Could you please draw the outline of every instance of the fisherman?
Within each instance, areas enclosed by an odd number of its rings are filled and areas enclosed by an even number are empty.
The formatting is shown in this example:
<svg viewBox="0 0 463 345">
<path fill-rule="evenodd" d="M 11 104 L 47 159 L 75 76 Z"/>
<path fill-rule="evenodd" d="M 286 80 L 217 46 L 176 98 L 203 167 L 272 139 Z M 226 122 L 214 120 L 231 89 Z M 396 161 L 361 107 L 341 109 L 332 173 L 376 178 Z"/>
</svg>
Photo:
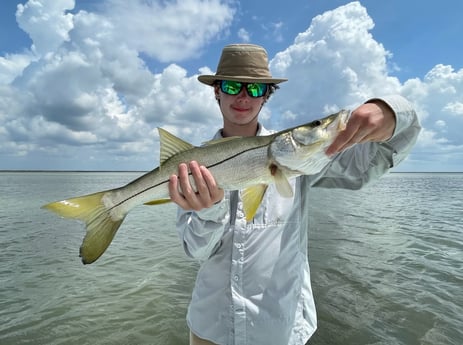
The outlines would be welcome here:
<svg viewBox="0 0 463 345">
<path fill-rule="evenodd" d="M 416 114 L 409 102 L 399 95 L 368 100 L 352 112 L 346 127 L 325 152 L 334 158 L 321 172 L 311 176 L 303 175 L 291 180 L 295 195 L 290 198 L 281 197 L 273 186 L 269 187 L 255 216 L 250 222 L 246 221 L 239 191 L 225 192 L 218 188 L 214 178 L 208 169 L 194 161 L 179 165 L 177 175 L 171 176 L 169 183 L 170 198 L 179 206 L 177 226 L 186 254 L 201 261 L 187 316 L 187 322 L 190 329 L 190 344 L 304 345 L 316 330 L 317 322 L 307 254 L 309 221 L 308 207 L 310 190 L 315 187 L 357 189 L 378 178 L 406 157 L 416 141 L 420 128 Z M 216 133 L 215 139 L 233 136 L 257 136 L 271 134 L 259 121 L 258 116 L 264 104 L 286 79 L 272 77 L 269 70 L 267 53 L 263 47 L 249 44 L 234 44 L 224 47 L 215 75 L 199 75 L 199 81 L 212 87 L 223 118 L 223 128 Z M 198 189 L 191 187 L 188 176 L 190 171 Z"/>
</svg>

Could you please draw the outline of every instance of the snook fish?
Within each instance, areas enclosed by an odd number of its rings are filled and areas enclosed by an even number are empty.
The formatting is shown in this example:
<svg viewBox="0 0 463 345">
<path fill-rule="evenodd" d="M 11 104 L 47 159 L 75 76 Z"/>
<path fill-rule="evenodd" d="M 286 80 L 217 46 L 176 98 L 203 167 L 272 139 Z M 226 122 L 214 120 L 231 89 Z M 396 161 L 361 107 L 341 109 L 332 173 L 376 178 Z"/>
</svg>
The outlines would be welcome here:
<svg viewBox="0 0 463 345">
<path fill-rule="evenodd" d="M 225 190 L 242 190 L 241 195 L 247 221 L 252 220 L 261 202 L 268 185 L 274 183 L 279 193 L 286 198 L 294 194 L 288 179 L 294 176 L 316 174 L 331 160 L 325 153 L 325 149 L 329 146 L 340 131 L 344 130 L 350 112 L 343 109 L 339 112 L 313 122 L 265 136 L 225 138 L 208 142 L 202 146 L 194 146 L 159 128 L 160 142 L 160 166 L 122 187 L 75 198 L 68 199 L 47 204 L 42 207 L 63 217 L 79 219 L 85 222 L 87 231 L 80 249 L 80 255 L 84 264 L 89 264 L 95 261 L 102 255 L 109 245 L 128 212 L 137 205 L 146 204 L 159 204 L 170 201 L 168 187 L 169 176 L 177 173 L 178 164 L 194 160 L 208 168 L 216 180 L 218 186 Z M 194 188 L 194 182 L 190 174 L 190 180 Z"/>
</svg>

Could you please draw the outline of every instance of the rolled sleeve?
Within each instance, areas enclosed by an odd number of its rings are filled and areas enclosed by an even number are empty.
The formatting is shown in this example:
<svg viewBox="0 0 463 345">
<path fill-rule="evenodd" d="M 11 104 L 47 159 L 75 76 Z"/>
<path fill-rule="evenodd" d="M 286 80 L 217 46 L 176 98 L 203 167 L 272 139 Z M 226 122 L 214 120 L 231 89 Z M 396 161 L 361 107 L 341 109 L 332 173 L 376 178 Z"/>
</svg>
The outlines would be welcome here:
<svg viewBox="0 0 463 345">
<path fill-rule="evenodd" d="M 414 145 L 421 129 L 416 113 L 411 104 L 404 98 L 397 95 L 371 99 L 367 102 L 378 100 L 385 102 L 393 111 L 396 119 L 396 125 L 392 137 L 386 141 L 382 142 L 369 142 L 356 145 L 338 154 L 322 172 L 312 178 L 312 185 L 318 187 L 335 188 L 358 189 L 371 181 L 376 179 L 383 175 L 391 168 L 396 166 L 408 156 Z"/>
<path fill-rule="evenodd" d="M 386 96 L 380 99 L 383 101 L 393 110 L 396 117 L 396 126 L 392 137 L 383 144 L 390 145 L 393 150 L 392 158 L 393 162 L 392 166 L 396 166 L 407 157 L 414 145 L 421 130 L 421 126 L 416 113 L 411 103 L 401 96 L 396 95 L 394 96 Z"/>
<path fill-rule="evenodd" d="M 418 131 L 421 127 L 419 125 L 417 117 L 412 105 L 410 102 L 401 96 L 397 95 L 392 95 L 379 98 L 375 98 L 371 99 L 366 102 L 367 103 L 377 100 L 382 101 L 388 105 L 393 111 L 396 119 L 396 126 L 393 134 L 390 140 L 393 138 L 398 136 L 402 131 L 414 126 L 418 125 Z"/>
</svg>

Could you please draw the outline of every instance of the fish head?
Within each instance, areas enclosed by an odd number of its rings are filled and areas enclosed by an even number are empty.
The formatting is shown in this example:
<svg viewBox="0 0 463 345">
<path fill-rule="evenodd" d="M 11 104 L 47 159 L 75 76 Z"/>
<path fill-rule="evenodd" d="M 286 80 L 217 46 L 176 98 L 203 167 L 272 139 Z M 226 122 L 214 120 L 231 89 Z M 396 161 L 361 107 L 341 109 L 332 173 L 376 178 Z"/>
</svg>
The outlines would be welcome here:
<svg viewBox="0 0 463 345">
<path fill-rule="evenodd" d="M 332 139 L 341 131 L 345 129 L 346 124 L 349 112 L 345 110 L 341 110 L 340 112 L 333 114 L 321 119 L 313 121 L 307 124 L 293 128 L 290 132 L 292 137 L 298 145 L 305 146 L 311 146 L 317 143 L 330 141 Z"/>
<path fill-rule="evenodd" d="M 328 148 L 340 132 L 345 129 L 350 112 L 346 110 L 342 110 L 337 113 L 333 114 L 321 119 L 278 133 L 269 148 L 271 156 L 276 164 L 283 168 L 298 172 L 302 174 L 313 174 L 318 172 L 328 163 L 330 159 L 325 153 L 326 148 Z"/>
</svg>

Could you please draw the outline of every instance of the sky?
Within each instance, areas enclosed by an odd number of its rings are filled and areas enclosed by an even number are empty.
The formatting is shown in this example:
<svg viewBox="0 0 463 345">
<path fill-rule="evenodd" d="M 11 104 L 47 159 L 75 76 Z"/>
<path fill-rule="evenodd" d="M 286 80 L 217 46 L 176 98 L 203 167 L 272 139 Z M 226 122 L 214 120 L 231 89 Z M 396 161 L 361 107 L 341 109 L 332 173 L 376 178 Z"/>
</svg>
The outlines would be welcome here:
<svg viewBox="0 0 463 345">
<path fill-rule="evenodd" d="M 0 4 L 0 170 L 124 170 L 147 171 L 159 165 L 159 139 L 157 128 L 161 127 L 196 145 L 208 140 L 222 124 L 220 112 L 211 88 L 196 81 L 199 74 L 214 74 L 223 45 L 234 43 L 253 43 L 263 45 L 268 51 L 273 76 L 289 78 L 261 110 L 260 118 L 265 127 L 278 130 L 320 118 L 340 108 L 353 109 L 370 98 L 399 93 L 414 105 L 423 128 L 412 152 L 394 171 L 463 172 L 463 51 L 461 47 L 463 0 L 426 1 L 378 0 L 353 1 L 329 0 L 255 1 L 217 0 L 35 0 L 23 1 L 3 0 Z"/>
</svg>

